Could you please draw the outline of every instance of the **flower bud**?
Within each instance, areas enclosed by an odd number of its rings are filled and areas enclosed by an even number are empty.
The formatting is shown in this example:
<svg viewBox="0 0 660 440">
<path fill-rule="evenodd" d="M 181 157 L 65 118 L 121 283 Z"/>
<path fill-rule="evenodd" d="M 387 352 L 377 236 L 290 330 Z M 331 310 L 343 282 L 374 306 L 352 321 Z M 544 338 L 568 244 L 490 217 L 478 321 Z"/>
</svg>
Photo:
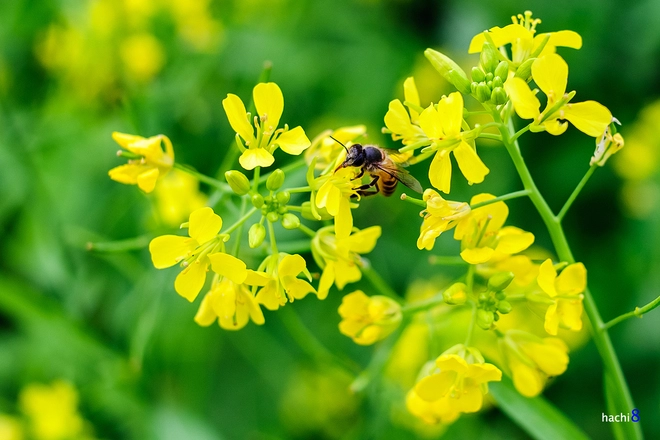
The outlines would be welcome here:
<svg viewBox="0 0 660 440">
<path fill-rule="evenodd" d="M 515 76 L 522 79 L 526 81 L 530 78 L 532 65 L 536 58 L 530 58 L 524 62 L 518 67 L 516 71 Z"/>
<path fill-rule="evenodd" d="M 488 286 L 491 290 L 496 291 L 500 291 L 505 289 L 511 283 L 514 278 L 514 273 L 510 272 L 501 272 L 491 277 L 488 281 Z"/>
<path fill-rule="evenodd" d="M 444 302 L 450 305 L 457 305 L 464 304 L 467 299 L 467 286 L 463 283 L 455 283 L 443 292 L 443 298 Z"/>
<path fill-rule="evenodd" d="M 480 57 L 480 63 L 482 67 L 485 72 L 493 72 L 497 67 L 499 63 L 499 58 L 497 54 L 497 50 L 490 42 L 486 41 L 483 45 L 482 51 Z"/>
<path fill-rule="evenodd" d="M 260 223 L 254 223 L 250 228 L 248 232 L 248 243 L 250 248 L 256 248 L 262 244 L 266 235 L 266 230 L 264 226 Z"/>
<path fill-rule="evenodd" d="M 276 169 L 269 175 L 266 182 L 266 186 L 268 190 L 272 191 L 276 191 L 281 187 L 284 182 L 285 176 L 284 172 L 280 169 Z"/>
<path fill-rule="evenodd" d="M 290 193 L 287 191 L 283 191 L 276 194 L 276 199 L 280 205 L 285 205 L 289 202 L 290 198 Z"/>
<path fill-rule="evenodd" d="M 506 103 L 508 99 L 508 97 L 505 91 L 502 87 L 497 87 L 493 89 L 491 96 L 491 101 L 496 105 L 501 105 Z"/>
<path fill-rule="evenodd" d="M 471 73 L 471 75 L 473 82 L 481 82 L 485 80 L 485 73 L 478 67 L 473 67 Z"/>
<path fill-rule="evenodd" d="M 277 212 L 271 211 L 266 215 L 267 220 L 272 223 L 277 222 L 279 219 L 279 215 Z"/>
<path fill-rule="evenodd" d="M 425 52 L 426 57 L 437 71 L 449 82 L 455 86 L 462 94 L 470 94 L 470 84 L 471 82 L 464 71 L 452 60 L 439 52 L 429 48 Z"/>
<path fill-rule="evenodd" d="M 255 194 L 251 197 L 251 201 L 254 207 L 258 209 L 262 207 L 264 204 L 264 199 L 262 195 L 260 194 Z"/>
<path fill-rule="evenodd" d="M 230 187 L 234 193 L 240 196 L 247 194 L 250 190 L 250 183 L 248 179 L 242 172 L 235 170 L 230 170 L 225 173 L 225 177 Z"/>
<path fill-rule="evenodd" d="M 476 91 L 476 95 L 475 97 L 481 102 L 485 102 L 489 100 L 491 96 L 491 91 L 488 86 L 484 83 L 482 82 L 477 86 Z"/>
<path fill-rule="evenodd" d="M 301 224 L 300 220 L 295 214 L 291 213 L 287 213 L 283 215 L 282 220 L 282 224 L 284 228 L 289 230 L 292 229 L 296 229 L 301 226 L 299 225 Z"/>
<path fill-rule="evenodd" d="M 501 78 L 499 77 L 495 77 L 492 82 L 492 88 L 494 89 L 499 87 L 500 88 L 504 87 L 503 86 L 503 82 Z"/>
<path fill-rule="evenodd" d="M 478 309 L 476 316 L 476 322 L 479 327 L 485 330 L 489 330 L 491 327 L 495 319 L 494 317 L 494 313 L 490 311 L 482 310 L 484 309 Z"/>
<path fill-rule="evenodd" d="M 508 75 L 508 62 L 506 61 L 500 61 L 496 68 L 495 67 L 494 75 L 495 77 L 499 77 L 501 79 L 506 79 Z"/>
<path fill-rule="evenodd" d="M 512 308 L 511 304 L 507 301 L 503 300 L 499 302 L 497 308 L 499 313 L 503 314 L 507 314 L 511 312 Z"/>
</svg>

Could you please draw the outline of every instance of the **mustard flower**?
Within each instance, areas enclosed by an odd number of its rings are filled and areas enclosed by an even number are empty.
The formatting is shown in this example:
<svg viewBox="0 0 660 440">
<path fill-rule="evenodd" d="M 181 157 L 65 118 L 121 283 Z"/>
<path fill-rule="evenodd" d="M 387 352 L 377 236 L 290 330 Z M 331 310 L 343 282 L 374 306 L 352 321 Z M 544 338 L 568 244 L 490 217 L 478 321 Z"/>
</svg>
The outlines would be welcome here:
<svg viewBox="0 0 660 440">
<path fill-rule="evenodd" d="M 310 142 L 301 126 L 291 129 L 285 124 L 283 128 L 278 128 L 284 105 L 283 95 L 279 86 L 274 82 L 256 84 L 253 90 L 253 98 L 258 115 L 254 117 L 253 125 L 242 101 L 237 95 L 229 94 L 223 101 L 223 106 L 232 129 L 237 133 L 237 142 L 242 151 L 239 162 L 244 169 L 249 170 L 259 167 L 268 167 L 274 163 L 273 153 L 278 147 L 290 155 L 299 155 L 310 146 Z M 245 146 L 239 141 L 242 137 Z"/>
<path fill-rule="evenodd" d="M 402 317 L 400 304 L 388 297 L 379 295 L 367 297 L 361 289 L 344 296 L 338 311 L 343 320 L 339 324 L 339 329 L 342 334 L 352 338 L 354 342 L 360 345 L 371 345 L 389 336 L 400 324 Z"/>
<path fill-rule="evenodd" d="M 496 366 L 485 362 L 478 350 L 460 345 L 451 348 L 441 355 L 435 361 L 435 369 L 417 383 L 414 388 L 415 393 L 423 400 L 427 402 L 436 402 L 444 398 L 448 399 L 447 404 L 457 411 L 463 413 L 470 413 L 479 411 L 483 403 L 483 397 L 488 391 L 487 383 L 493 381 L 500 381 L 502 373 Z"/>
<path fill-rule="evenodd" d="M 432 142 L 431 148 L 437 151 L 429 168 L 429 176 L 432 186 L 445 193 L 449 193 L 451 181 L 452 168 L 450 153 L 454 155 L 460 170 L 470 184 L 482 182 L 489 171 L 477 154 L 475 148 L 468 143 L 461 132 L 463 117 L 463 96 L 458 92 L 454 92 L 447 96 L 442 98 L 435 107 L 432 103 L 419 115 L 419 126 Z"/>
<path fill-rule="evenodd" d="M 277 310 L 280 306 L 284 306 L 287 302 L 292 302 L 297 299 L 301 299 L 310 293 L 318 293 L 309 282 L 298 278 L 302 272 L 311 282 L 311 275 L 306 267 L 306 262 L 303 257 L 297 254 L 291 255 L 284 253 L 279 253 L 279 255 L 272 255 L 266 258 L 261 266 L 268 267 L 267 274 L 267 280 L 261 289 L 257 292 L 256 299 L 259 304 L 263 304 L 268 310 Z"/>
<path fill-rule="evenodd" d="M 221 328 L 228 330 L 238 330 L 244 327 L 250 320 L 259 326 L 265 322 L 264 316 L 254 296 L 245 285 L 250 285 L 249 280 L 242 284 L 236 283 L 228 278 L 224 278 L 215 284 L 203 299 L 194 320 L 201 326 L 209 326 L 217 319 Z M 258 277 L 253 285 L 261 285 Z"/>
<path fill-rule="evenodd" d="M 612 115 L 606 107 L 595 101 L 588 101 L 576 103 L 569 103 L 575 93 L 566 94 L 566 90 L 568 75 L 568 65 L 558 54 L 550 54 L 537 58 L 532 65 L 532 76 L 535 82 L 548 99 L 544 112 L 540 111 L 541 104 L 526 82 L 520 78 L 511 76 L 505 83 L 504 87 L 510 98 L 517 114 L 523 119 L 533 119 L 531 131 L 545 131 L 554 135 L 561 135 L 567 128 L 568 123 L 563 120 L 570 121 L 577 129 L 592 137 L 601 137 L 612 120 Z"/>
<path fill-rule="evenodd" d="M 178 226 L 188 218 L 191 212 L 206 205 L 207 198 L 199 189 L 199 181 L 194 177 L 187 173 L 175 169 L 162 179 L 155 189 L 154 193 L 156 202 L 156 207 L 162 221 L 166 224 L 173 227 Z"/>
<path fill-rule="evenodd" d="M 189 238 L 175 235 L 167 235 L 156 237 L 150 242 L 149 247 L 153 264 L 158 269 L 167 268 L 179 263 L 184 268 L 175 280 L 175 290 L 182 296 L 192 302 L 197 296 L 205 283 L 208 267 L 211 263 L 208 255 L 215 252 L 221 247 L 223 238 L 218 234 L 222 227 L 222 220 L 209 206 L 193 211 L 190 215 L 188 225 Z"/>
<path fill-rule="evenodd" d="M 357 172 L 355 167 L 349 168 L 342 168 L 331 174 L 319 177 L 316 184 L 323 182 L 316 193 L 313 202 L 317 208 L 321 209 L 325 208 L 330 215 L 334 217 L 335 231 L 338 236 L 345 237 L 349 236 L 353 227 L 353 219 L 350 206 L 350 198 L 358 193 L 353 189 L 361 185 L 360 179 L 355 179 Z"/>
<path fill-rule="evenodd" d="M 439 193 L 432 189 L 428 189 L 424 191 L 423 199 L 426 203 L 426 209 L 419 214 L 424 217 L 417 243 L 418 249 L 423 249 L 430 250 L 433 248 L 436 238 L 440 236 L 442 232 L 452 229 L 459 221 L 470 213 L 470 206 L 464 202 L 460 202 L 448 201 L 442 198 Z"/>
<path fill-rule="evenodd" d="M 146 193 L 151 193 L 154 189 L 158 178 L 168 174 L 174 163 L 174 153 L 172 144 L 168 137 L 161 135 L 154 136 L 149 138 L 117 132 L 113 132 L 112 137 L 122 148 L 128 151 L 133 158 L 129 159 L 128 163 L 111 169 L 108 173 L 111 179 L 124 184 L 138 185 L 140 189 Z M 165 145 L 165 151 L 163 151 L 161 143 Z"/>
<path fill-rule="evenodd" d="M 411 414 L 428 424 L 433 425 L 440 423 L 445 424 L 453 423 L 460 416 L 461 412 L 456 409 L 450 397 L 446 396 L 430 402 L 421 398 L 412 388 L 406 395 L 406 407 Z"/>
<path fill-rule="evenodd" d="M 596 164 L 601 167 L 605 165 L 609 157 L 616 153 L 624 147 L 624 139 L 620 133 L 612 134 L 609 125 L 600 138 L 596 140 L 596 148 L 590 162 L 590 166 Z M 616 119 L 613 120 L 617 122 Z"/>
<path fill-rule="evenodd" d="M 517 66 L 529 59 L 532 55 L 536 56 L 554 53 L 557 47 L 569 47 L 575 49 L 580 49 L 582 45 L 582 39 L 576 32 L 567 30 L 540 34 L 536 35 L 536 25 L 541 23 L 541 19 L 533 19 L 531 10 L 511 18 L 513 23 L 502 28 L 494 27 L 473 37 L 467 53 L 480 53 L 487 38 L 486 33 L 497 48 L 502 48 L 511 43 L 511 61 Z M 544 48 L 540 46 L 545 42 Z"/>
<path fill-rule="evenodd" d="M 33 436 L 38 440 L 60 440 L 83 437 L 84 431 L 84 421 L 78 412 L 78 393 L 72 385 L 63 381 L 56 381 L 50 385 L 34 384 L 27 385 L 19 394 L 19 403 L 21 410 L 29 419 Z"/>
<path fill-rule="evenodd" d="M 503 227 L 508 215 L 508 207 L 504 202 L 500 201 L 472 210 L 469 215 L 459 221 L 454 233 L 454 238 L 461 241 L 461 257 L 470 264 L 479 264 L 484 263 L 501 254 L 510 255 L 520 252 L 528 248 L 534 241 L 534 235 L 516 227 L 510 226 Z M 478 194 L 471 199 L 471 205 L 495 198 L 492 194 Z"/>
<path fill-rule="evenodd" d="M 332 227 L 325 227 L 318 230 L 312 241 L 312 253 L 317 263 L 323 270 L 319 282 L 318 295 L 319 299 L 326 299 L 330 288 L 334 283 L 340 291 L 349 283 L 355 282 L 361 279 L 362 274 L 359 268 L 361 261 L 359 254 L 369 253 L 374 249 L 377 240 L 381 234 L 381 226 L 374 226 L 361 230 L 356 230 L 347 237 L 341 237 L 332 232 Z"/>
<path fill-rule="evenodd" d="M 561 339 L 552 337 L 546 338 L 541 338 L 520 330 L 508 330 L 501 341 L 504 358 L 511 371 L 514 385 L 521 394 L 527 397 L 534 397 L 541 393 L 549 377 L 561 375 L 566 371 L 569 361 L 567 345 Z"/>
<path fill-rule="evenodd" d="M 550 298 L 553 303 L 548 307 L 545 317 L 545 332 L 556 336 L 559 326 L 575 331 L 581 330 L 582 326 L 581 318 L 583 310 L 583 294 L 587 286 L 587 272 L 585 266 L 581 263 L 569 264 L 558 276 L 555 268 L 551 260 L 547 259 L 541 264 L 537 281 L 539 286 Z"/>
<path fill-rule="evenodd" d="M 308 165 L 311 165 L 313 159 L 316 158 L 315 167 L 317 169 L 323 170 L 330 166 L 335 165 L 344 150 L 340 143 L 349 148 L 355 139 L 366 135 L 366 126 L 362 125 L 343 127 L 333 130 L 326 130 L 321 133 L 312 140 L 311 145 L 305 152 L 305 159 Z M 332 139 L 336 139 L 339 143 Z"/>
<path fill-rule="evenodd" d="M 402 102 L 398 99 L 393 100 L 389 103 L 389 107 L 384 119 L 387 129 L 392 136 L 392 140 L 402 140 L 403 145 L 411 145 L 416 144 L 421 145 L 430 143 L 430 140 L 419 125 L 419 113 L 415 107 L 420 107 L 420 101 L 417 89 L 413 77 L 408 77 L 404 82 L 404 96 L 407 103 L 411 104 L 407 111 Z"/>
</svg>

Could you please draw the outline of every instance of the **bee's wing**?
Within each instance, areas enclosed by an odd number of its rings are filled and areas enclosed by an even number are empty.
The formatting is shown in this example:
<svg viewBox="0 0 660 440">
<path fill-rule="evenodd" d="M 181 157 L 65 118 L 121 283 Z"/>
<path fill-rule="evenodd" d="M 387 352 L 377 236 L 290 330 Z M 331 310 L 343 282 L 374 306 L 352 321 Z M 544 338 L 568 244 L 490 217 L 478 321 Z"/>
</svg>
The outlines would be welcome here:
<svg viewBox="0 0 660 440">
<path fill-rule="evenodd" d="M 409 188 L 419 193 L 423 193 L 423 189 L 421 185 L 418 180 L 414 177 L 406 170 L 402 168 L 395 163 L 391 162 L 392 166 L 378 165 L 377 167 L 382 171 L 390 175 L 395 178 Z"/>
</svg>

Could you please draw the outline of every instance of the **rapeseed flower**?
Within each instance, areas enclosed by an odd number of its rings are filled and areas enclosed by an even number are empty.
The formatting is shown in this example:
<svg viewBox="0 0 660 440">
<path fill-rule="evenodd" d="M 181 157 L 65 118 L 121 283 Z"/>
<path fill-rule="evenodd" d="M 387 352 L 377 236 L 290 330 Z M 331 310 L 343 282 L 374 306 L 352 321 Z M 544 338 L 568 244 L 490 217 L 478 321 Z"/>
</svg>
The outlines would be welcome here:
<svg viewBox="0 0 660 440">
<path fill-rule="evenodd" d="M 360 289 L 345 296 L 338 310 L 342 320 L 339 324 L 339 329 L 342 334 L 352 338 L 354 342 L 360 345 L 370 345 L 389 336 L 400 324 L 402 317 L 400 304 L 388 297 L 379 295 L 373 296 L 367 296 Z"/>
<path fill-rule="evenodd" d="M 174 163 L 174 153 L 172 144 L 167 136 L 159 135 L 148 138 L 117 132 L 113 132 L 112 137 L 121 147 L 129 152 L 119 154 L 130 156 L 128 164 L 119 166 L 112 169 L 108 173 L 111 179 L 121 183 L 136 185 L 146 193 L 152 192 L 159 177 L 166 175 L 171 169 Z M 161 144 L 165 145 L 164 152 Z"/>
<path fill-rule="evenodd" d="M 547 309 L 545 317 L 545 330 L 552 335 L 556 335 L 559 326 L 575 331 L 581 330 L 582 326 L 581 318 L 583 310 L 583 294 L 587 286 L 587 272 L 585 266 L 581 263 L 569 264 L 558 276 L 555 268 L 551 260 L 547 259 L 541 264 L 537 281 L 540 288 L 549 296 L 552 303 Z"/>
<path fill-rule="evenodd" d="M 360 180 L 355 178 L 357 173 L 355 168 L 342 168 L 331 174 L 319 177 L 316 181 L 315 185 L 321 184 L 316 193 L 313 202 L 316 208 L 321 209 L 325 208 L 330 215 L 334 217 L 335 233 L 344 238 L 350 235 L 353 225 L 353 219 L 350 204 L 351 197 L 357 194 L 355 188 L 362 184 Z"/>
<path fill-rule="evenodd" d="M 309 282 L 298 278 L 301 273 L 305 275 L 310 282 L 311 280 L 311 275 L 306 267 L 306 263 L 303 257 L 297 254 L 291 255 L 284 253 L 279 253 L 266 258 L 262 264 L 263 267 L 267 267 L 267 280 L 261 289 L 257 292 L 256 299 L 259 304 L 263 304 L 268 310 L 277 310 L 280 306 L 284 306 L 288 302 L 292 302 L 297 299 L 301 299 L 310 293 L 318 293 Z"/>
<path fill-rule="evenodd" d="M 432 189 L 427 189 L 424 193 L 423 198 L 427 206 L 420 214 L 424 218 L 417 244 L 418 249 L 423 249 L 430 250 L 433 248 L 436 238 L 440 236 L 442 232 L 452 229 L 459 221 L 470 213 L 470 206 L 464 202 L 458 202 L 445 200 L 439 193 Z"/>
<path fill-rule="evenodd" d="M 162 220 L 166 225 L 174 227 L 179 225 L 187 219 L 192 211 L 205 206 L 207 201 L 206 195 L 199 191 L 199 181 L 194 177 L 187 173 L 175 169 L 162 179 L 156 187 L 154 192 L 156 203 L 156 208 Z"/>
<path fill-rule="evenodd" d="M 78 411 L 78 393 L 72 385 L 63 381 L 56 381 L 50 385 L 30 384 L 23 389 L 19 396 L 19 405 L 21 410 L 27 417 L 30 423 L 31 433 L 36 440 L 60 440 L 83 437 L 84 431 L 84 421 Z"/>
<path fill-rule="evenodd" d="M 384 120 L 387 128 L 386 132 L 391 134 L 393 140 L 401 140 L 404 145 L 428 145 L 431 141 L 419 125 L 419 113 L 417 109 L 420 105 L 419 95 L 413 77 L 408 77 L 404 82 L 404 92 L 405 102 L 409 104 L 408 110 L 399 99 L 392 100 L 389 104 L 388 111 L 385 116 Z"/>
<path fill-rule="evenodd" d="M 274 82 L 256 84 L 253 90 L 253 97 L 257 113 L 253 121 L 250 121 L 250 115 L 246 110 L 242 100 L 236 95 L 229 93 L 222 103 L 230 124 L 237 134 L 237 142 L 242 151 L 239 162 L 244 169 L 249 170 L 259 167 L 268 167 L 274 163 L 273 153 L 278 147 L 290 155 L 299 155 L 310 146 L 310 142 L 301 126 L 291 129 L 285 124 L 283 128 L 278 128 L 284 105 L 283 95 L 279 86 Z M 241 137 L 245 145 L 239 141 Z"/>
<path fill-rule="evenodd" d="M 430 402 L 421 398 L 413 388 L 409 390 L 406 396 L 406 407 L 410 413 L 424 422 L 430 425 L 434 425 L 439 423 L 446 424 L 452 423 L 460 417 L 461 412 L 456 409 L 450 397 L 446 396 Z"/>
<path fill-rule="evenodd" d="M 221 328 L 228 330 L 238 330 L 244 327 L 250 320 L 259 326 L 265 322 L 264 316 L 254 296 L 246 286 L 253 285 L 264 285 L 268 280 L 257 275 L 252 276 L 243 283 L 237 283 L 228 278 L 224 277 L 218 282 L 214 283 L 211 289 L 204 297 L 194 319 L 200 326 L 209 326 L 217 319 Z"/>
</svg>

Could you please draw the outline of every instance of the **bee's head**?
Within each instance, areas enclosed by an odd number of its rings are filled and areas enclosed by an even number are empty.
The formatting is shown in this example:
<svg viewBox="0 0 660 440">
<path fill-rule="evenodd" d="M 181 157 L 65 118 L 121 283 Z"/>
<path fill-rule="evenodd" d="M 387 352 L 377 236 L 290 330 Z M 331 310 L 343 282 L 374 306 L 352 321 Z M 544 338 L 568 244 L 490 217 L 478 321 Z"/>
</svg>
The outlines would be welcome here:
<svg viewBox="0 0 660 440">
<path fill-rule="evenodd" d="M 365 160 L 364 155 L 364 150 L 361 144 L 354 144 L 349 148 L 347 150 L 347 154 L 345 159 L 343 163 L 338 166 L 337 170 L 342 168 L 349 167 L 360 167 L 364 164 Z"/>
</svg>

